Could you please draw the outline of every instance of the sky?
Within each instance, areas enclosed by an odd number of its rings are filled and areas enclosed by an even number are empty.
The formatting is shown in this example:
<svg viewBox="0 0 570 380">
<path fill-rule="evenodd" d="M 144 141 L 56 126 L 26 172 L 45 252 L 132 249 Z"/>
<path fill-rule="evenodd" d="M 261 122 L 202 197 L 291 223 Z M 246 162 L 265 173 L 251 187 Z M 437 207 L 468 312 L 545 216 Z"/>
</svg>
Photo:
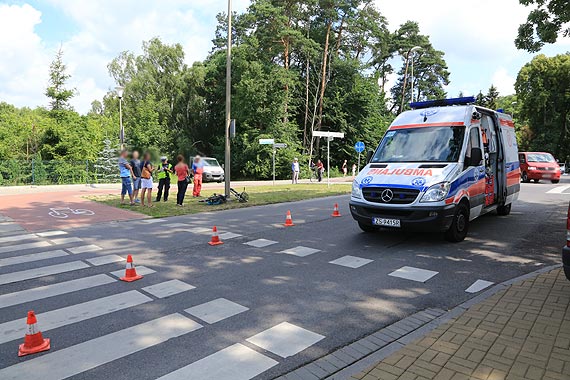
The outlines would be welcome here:
<svg viewBox="0 0 570 380">
<path fill-rule="evenodd" d="M 140 54 L 142 42 L 158 36 L 166 43 L 182 43 L 188 64 L 204 59 L 210 51 L 216 25 L 215 15 L 228 9 L 226 0 L 0 0 L 0 101 L 27 107 L 47 106 L 48 100 L 43 93 L 47 85 L 49 64 L 60 47 L 64 50 L 64 60 L 71 75 L 69 86 L 78 90 L 71 103 L 78 112 L 86 113 L 94 99 L 101 100 L 106 93 L 115 86 L 107 71 L 107 64 L 121 52 L 127 50 Z M 434 47 L 443 51 L 451 73 L 451 82 L 447 89 L 449 95 L 475 95 L 481 90 L 486 91 L 493 83 L 502 95 L 514 94 L 514 83 L 519 69 L 534 56 L 516 49 L 513 42 L 519 25 L 525 20 L 529 10 L 514 0 L 481 0 L 475 1 L 437 0 L 407 0 L 404 8 L 401 1 L 387 0 L 376 0 L 377 5 L 388 20 L 390 29 L 394 30 L 406 20 L 418 21 L 422 34 L 429 35 Z M 541 53 L 552 55 L 570 52 L 570 38 L 566 38 L 553 45 L 545 47 Z M 234 11 L 243 12 L 250 0 L 233 0 Z"/>
</svg>

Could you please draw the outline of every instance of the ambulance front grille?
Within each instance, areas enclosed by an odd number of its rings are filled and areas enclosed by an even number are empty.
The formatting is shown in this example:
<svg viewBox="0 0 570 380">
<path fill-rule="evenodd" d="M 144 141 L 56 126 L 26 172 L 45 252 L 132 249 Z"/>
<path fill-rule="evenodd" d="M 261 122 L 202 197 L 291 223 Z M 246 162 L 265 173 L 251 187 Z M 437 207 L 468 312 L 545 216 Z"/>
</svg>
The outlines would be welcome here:
<svg viewBox="0 0 570 380">
<path fill-rule="evenodd" d="M 364 187 L 362 191 L 364 199 L 370 202 L 386 204 L 409 204 L 414 202 L 418 196 L 420 191 L 416 189 L 390 188 L 392 187 Z M 390 201 L 385 201 L 390 198 L 390 191 L 392 195 Z M 389 192 L 385 193 L 383 198 L 383 194 L 385 190 L 389 190 Z"/>
</svg>

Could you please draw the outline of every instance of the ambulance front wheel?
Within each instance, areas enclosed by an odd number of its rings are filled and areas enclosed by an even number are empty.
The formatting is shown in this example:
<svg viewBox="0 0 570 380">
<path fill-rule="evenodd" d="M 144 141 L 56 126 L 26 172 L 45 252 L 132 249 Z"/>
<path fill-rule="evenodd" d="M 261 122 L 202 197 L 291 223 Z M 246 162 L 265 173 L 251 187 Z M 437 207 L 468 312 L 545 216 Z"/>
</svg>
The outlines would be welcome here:
<svg viewBox="0 0 570 380">
<path fill-rule="evenodd" d="M 452 223 L 449 229 L 445 235 L 446 240 L 453 242 L 460 242 L 464 240 L 467 235 L 469 227 L 469 209 L 466 203 L 460 203 L 457 207 Z"/>
<path fill-rule="evenodd" d="M 502 205 L 497 207 L 497 214 L 500 216 L 506 216 L 510 214 L 511 210 L 512 204 L 507 204 L 509 205 Z"/>
<path fill-rule="evenodd" d="M 361 223 L 363 222 L 358 222 L 358 225 L 363 232 L 371 233 L 379 231 L 379 228 L 375 226 L 367 224 Z"/>
</svg>

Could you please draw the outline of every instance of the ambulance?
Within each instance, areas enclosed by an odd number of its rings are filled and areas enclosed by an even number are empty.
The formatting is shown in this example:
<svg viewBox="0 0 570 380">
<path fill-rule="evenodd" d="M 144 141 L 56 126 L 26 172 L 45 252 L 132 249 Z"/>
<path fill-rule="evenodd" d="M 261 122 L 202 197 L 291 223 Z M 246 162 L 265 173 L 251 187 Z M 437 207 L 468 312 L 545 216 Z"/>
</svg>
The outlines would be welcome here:
<svg viewBox="0 0 570 380">
<path fill-rule="evenodd" d="M 474 97 L 459 98 L 411 103 L 412 110 L 404 112 L 394 120 L 375 151 L 369 151 L 366 165 L 353 182 L 350 203 L 350 213 L 364 232 L 373 232 L 383 228 L 442 232 L 448 241 L 459 242 L 464 240 L 468 232 L 470 222 L 481 215 L 492 212 L 505 217 L 510 213 L 512 204 L 518 197 L 520 189 L 520 168 L 515 130 L 512 117 L 504 113 L 476 106 Z"/>
</svg>

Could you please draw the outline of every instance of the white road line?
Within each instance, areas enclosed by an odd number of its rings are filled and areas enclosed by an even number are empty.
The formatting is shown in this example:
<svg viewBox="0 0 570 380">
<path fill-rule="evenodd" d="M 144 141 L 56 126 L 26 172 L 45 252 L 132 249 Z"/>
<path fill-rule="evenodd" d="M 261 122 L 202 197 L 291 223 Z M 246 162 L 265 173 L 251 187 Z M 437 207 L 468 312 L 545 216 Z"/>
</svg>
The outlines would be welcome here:
<svg viewBox="0 0 570 380">
<path fill-rule="evenodd" d="M 231 232 L 226 232 L 219 235 L 220 239 L 224 240 L 228 240 L 236 238 L 243 236 L 242 235 Z"/>
<path fill-rule="evenodd" d="M 171 223 L 163 225 L 163 227 L 174 228 L 190 228 L 191 226 L 187 224 L 183 223 Z"/>
<path fill-rule="evenodd" d="M 405 266 L 389 274 L 391 276 L 410 280 L 420 282 L 425 282 L 430 279 L 434 276 L 440 272 L 422 269 L 408 266 Z"/>
<path fill-rule="evenodd" d="M 373 260 L 357 257 L 348 255 L 337 259 L 329 262 L 329 263 L 342 266 L 348 267 L 354 269 L 361 267 L 372 262 L 373 262 Z"/>
<path fill-rule="evenodd" d="M 495 283 L 483 280 L 476 280 L 470 287 L 465 290 L 465 292 L 470 293 L 476 293 L 494 284 Z"/>
<path fill-rule="evenodd" d="M 59 245 L 74 243 L 79 242 L 83 242 L 83 239 L 75 237 L 69 237 L 65 238 L 53 239 L 49 240 L 54 244 Z"/>
<path fill-rule="evenodd" d="M 60 230 L 55 230 L 53 231 L 49 231 L 36 233 L 37 236 L 42 237 L 50 237 L 55 236 L 66 235 L 67 233 L 67 232 Z"/>
<path fill-rule="evenodd" d="M 158 380 L 242 380 L 248 380 L 264 372 L 278 364 L 278 362 L 255 351 L 241 344 L 237 343 L 202 359 L 159 378 Z"/>
<path fill-rule="evenodd" d="M 43 313 L 37 315 L 41 331 L 46 331 L 86 320 L 152 301 L 151 298 L 135 290 L 113 295 Z M 27 327 L 25 317 L 0 324 L 0 344 L 22 338 L 25 334 Z"/>
<path fill-rule="evenodd" d="M 202 326 L 188 318 L 176 313 L 103 336 L 69 347 L 34 358 L 0 370 L 0 379 L 5 380 L 28 379 L 37 378 L 40 373 L 42 380 L 58 380 L 70 377 L 164 342 L 170 339 L 189 333 L 198 329 Z"/>
<path fill-rule="evenodd" d="M 261 248 L 269 246 L 278 243 L 275 241 L 264 239 L 258 239 L 256 240 L 255 240 L 244 243 L 246 245 L 252 246 L 257 248 Z"/>
<path fill-rule="evenodd" d="M 18 241 L 35 239 L 38 237 L 34 234 L 24 234 L 22 235 L 15 235 L 3 237 L 0 237 L 0 243 L 13 242 L 18 242 Z"/>
<path fill-rule="evenodd" d="M 186 312 L 210 324 L 215 323 L 248 310 L 249 308 L 223 298 L 219 298 L 184 310 Z"/>
<path fill-rule="evenodd" d="M 136 270 L 137 274 L 142 275 L 146 275 L 151 274 L 156 272 L 156 271 L 147 267 L 143 266 L 136 266 Z M 125 269 L 121 269 L 123 270 L 114 271 L 110 273 L 112 275 L 119 278 L 123 277 L 125 274 Z"/>
<path fill-rule="evenodd" d="M 170 296 L 176 294 L 195 289 L 195 287 L 180 280 L 176 279 L 172 280 L 145 287 L 142 288 L 142 290 L 153 295 L 158 298 L 165 298 Z"/>
<path fill-rule="evenodd" d="M 285 358 L 296 354 L 325 338 L 321 335 L 302 328 L 287 322 L 283 322 L 273 327 L 255 335 L 245 340 L 268 351 Z"/>
<path fill-rule="evenodd" d="M 124 262 L 126 259 L 120 256 L 116 255 L 107 255 L 103 256 L 100 256 L 84 260 L 95 266 L 99 266 L 117 262 Z"/>
<path fill-rule="evenodd" d="M 67 248 L 67 249 L 70 253 L 75 254 L 91 252 L 102 250 L 102 248 L 96 245 L 83 245 L 85 246 L 80 246 L 71 248 Z"/>
<path fill-rule="evenodd" d="M 190 226 L 190 229 L 187 231 L 195 234 L 208 235 L 213 233 L 213 228 L 198 227 L 194 227 Z"/>
<path fill-rule="evenodd" d="M 20 251 L 28 249 L 47 247 L 52 245 L 48 242 L 44 241 L 40 241 L 38 242 L 28 243 L 8 246 L 0 247 L 0 253 L 6 253 Z"/>
<path fill-rule="evenodd" d="M 320 252 L 320 250 L 301 246 L 297 246 L 297 247 L 292 248 L 281 251 L 280 253 L 283 253 L 301 257 L 305 257 L 315 253 Z"/>
<path fill-rule="evenodd" d="M 64 282 L 57 283 L 12 293 L 0 295 L 0 308 L 2 308 L 25 303 L 51 297 L 65 294 L 98 286 L 118 281 L 116 279 L 104 274 L 100 274 L 98 275 L 92 276 Z"/>
<path fill-rule="evenodd" d="M 558 186 L 548 191 L 547 190 L 547 194 L 560 194 L 564 193 L 567 189 L 570 189 L 570 185 L 565 185 L 567 186 Z"/>
<path fill-rule="evenodd" d="M 48 266 L 31 269 L 22 271 L 9 273 L 0 275 L 0 285 L 23 281 L 43 277 L 45 276 L 63 273 L 82 269 L 89 268 L 89 265 L 81 261 L 74 261 L 66 263 Z"/>
<path fill-rule="evenodd" d="M 145 219 L 140 221 L 141 223 L 150 224 L 166 222 L 166 220 L 164 219 Z"/>
<path fill-rule="evenodd" d="M 69 254 L 62 250 L 55 250 L 53 251 L 49 251 L 17 256 L 0 259 L 0 267 L 30 262 L 43 260 L 58 257 L 66 256 Z"/>
</svg>

